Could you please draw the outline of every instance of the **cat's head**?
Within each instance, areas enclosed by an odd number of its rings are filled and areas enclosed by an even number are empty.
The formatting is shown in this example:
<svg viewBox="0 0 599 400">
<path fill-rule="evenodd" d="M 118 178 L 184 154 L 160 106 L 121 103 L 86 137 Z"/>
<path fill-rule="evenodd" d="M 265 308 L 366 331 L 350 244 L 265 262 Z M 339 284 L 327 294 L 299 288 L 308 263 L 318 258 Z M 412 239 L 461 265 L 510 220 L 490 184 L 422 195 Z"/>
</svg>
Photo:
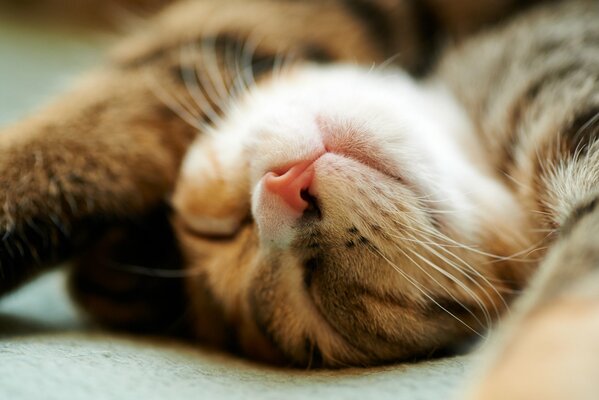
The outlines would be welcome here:
<svg viewBox="0 0 599 400">
<path fill-rule="evenodd" d="M 510 285 L 521 282 L 511 263 L 500 258 L 517 252 L 523 243 L 513 239 L 522 222 L 520 210 L 505 189 L 486 173 L 466 119 L 447 94 L 437 88 L 419 86 L 399 71 L 370 71 L 348 66 L 302 66 L 258 83 L 230 106 L 222 120 L 197 140 L 186 156 L 173 200 L 176 212 L 175 223 L 187 260 L 188 290 L 196 320 L 195 333 L 217 342 L 233 340 L 244 353 L 264 359 L 282 358 L 303 365 L 344 365 L 369 364 L 423 355 L 473 333 L 480 332 L 503 310 Z"/>
</svg>

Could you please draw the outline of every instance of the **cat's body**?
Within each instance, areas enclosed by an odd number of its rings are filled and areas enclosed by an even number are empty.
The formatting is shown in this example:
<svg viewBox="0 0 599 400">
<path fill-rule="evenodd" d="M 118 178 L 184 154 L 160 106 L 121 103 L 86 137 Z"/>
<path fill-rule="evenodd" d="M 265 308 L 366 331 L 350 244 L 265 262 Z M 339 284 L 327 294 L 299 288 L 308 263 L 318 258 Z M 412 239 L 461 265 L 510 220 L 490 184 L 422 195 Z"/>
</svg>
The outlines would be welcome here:
<svg viewBox="0 0 599 400">
<path fill-rule="evenodd" d="M 351 2 L 350 13 L 345 2 L 205 2 L 178 4 L 153 21 L 153 27 L 125 42 L 111 63 L 58 105 L 8 130 L 1 138 L 0 180 L 5 252 L 0 253 L 4 274 L 0 290 L 9 290 L 31 272 L 30 265 L 51 261 L 55 251 L 80 240 L 85 246 L 73 274 L 75 297 L 101 321 L 119 327 L 156 328 L 180 322 L 186 332 L 213 345 L 238 347 L 245 354 L 267 360 L 330 366 L 373 364 L 425 355 L 483 330 L 496 320 L 539 264 L 542 271 L 503 335 L 503 343 L 520 343 L 519 329 L 549 314 L 554 322 L 572 303 L 592 312 L 599 248 L 596 238 L 598 96 L 599 49 L 597 45 L 599 8 L 594 1 L 573 1 L 539 7 L 446 50 L 425 81 L 417 82 L 395 68 L 318 65 L 309 61 L 354 61 L 365 64 L 382 63 L 401 49 L 400 62 L 413 70 L 422 69 L 421 44 L 396 21 L 406 10 L 394 2 Z M 479 395 L 511 399 L 496 384 L 534 361 L 499 351 Z M 133 222 L 86 240 L 90 220 L 101 226 L 130 218 Z M 174 243 L 160 203 L 166 196 L 176 209 L 172 219 L 177 239 Z M 539 381 L 513 385 L 514 390 L 540 390 Z M 185 261 L 170 251 L 180 243 Z M 142 271 L 155 276 L 140 280 Z M 568 386 L 555 378 L 559 390 Z"/>
</svg>

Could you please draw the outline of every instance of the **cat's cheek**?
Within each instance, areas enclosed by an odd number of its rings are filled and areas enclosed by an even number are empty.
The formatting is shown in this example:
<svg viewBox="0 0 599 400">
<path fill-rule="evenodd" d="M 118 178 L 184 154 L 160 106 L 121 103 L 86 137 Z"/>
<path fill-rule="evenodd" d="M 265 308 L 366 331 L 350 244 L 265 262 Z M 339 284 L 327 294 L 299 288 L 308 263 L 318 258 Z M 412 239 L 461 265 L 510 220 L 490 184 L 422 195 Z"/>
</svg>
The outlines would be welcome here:
<svg viewBox="0 0 599 400">
<path fill-rule="evenodd" d="M 252 213 L 258 227 L 260 241 L 263 246 L 274 248 L 285 248 L 289 246 L 295 237 L 294 225 L 302 214 L 285 203 L 278 195 L 267 190 L 264 185 L 264 179 L 261 179 L 255 189 L 252 198 Z"/>
</svg>

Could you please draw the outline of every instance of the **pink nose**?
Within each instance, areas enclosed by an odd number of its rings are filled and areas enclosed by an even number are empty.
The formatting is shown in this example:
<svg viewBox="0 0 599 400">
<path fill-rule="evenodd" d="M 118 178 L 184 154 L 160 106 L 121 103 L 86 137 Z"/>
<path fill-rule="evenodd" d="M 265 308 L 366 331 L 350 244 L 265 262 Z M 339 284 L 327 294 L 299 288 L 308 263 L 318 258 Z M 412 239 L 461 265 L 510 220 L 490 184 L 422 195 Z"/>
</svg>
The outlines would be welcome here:
<svg viewBox="0 0 599 400">
<path fill-rule="evenodd" d="M 313 161 L 302 161 L 286 169 L 282 173 L 268 172 L 264 178 L 264 185 L 267 190 L 281 197 L 284 202 L 295 211 L 301 213 L 308 208 L 308 203 L 302 197 L 302 191 L 309 189 L 314 177 L 314 172 Z"/>
</svg>

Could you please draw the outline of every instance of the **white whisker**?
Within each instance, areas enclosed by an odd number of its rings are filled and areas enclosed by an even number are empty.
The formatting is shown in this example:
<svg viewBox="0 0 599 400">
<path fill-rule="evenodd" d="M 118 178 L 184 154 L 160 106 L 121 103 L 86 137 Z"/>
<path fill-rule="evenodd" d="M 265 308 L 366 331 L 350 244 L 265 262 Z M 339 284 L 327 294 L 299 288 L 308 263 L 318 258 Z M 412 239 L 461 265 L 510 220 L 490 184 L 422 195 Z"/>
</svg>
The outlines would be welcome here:
<svg viewBox="0 0 599 400">
<path fill-rule="evenodd" d="M 386 68 L 392 63 L 398 59 L 401 55 L 401 52 L 398 52 L 393 55 L 389 57 L 385 60 L 379 65 L 376 68 L 377 71 L 380 71 Z"/>
<path fill-rule="evenodd" d="M 212 124 L 222 123 L 222 119 L 202 92 L 202 90 L 198 83 L 197 76 L 197 70 L 193 61 L 193 50 L 188 45 L 186 53 L 188 60 L 186 60 L 190 65 L 194 65 L 193 71 L 188 68 L 182 68 L 182 77 L 185 85 L 190 95 L 203 114 L 206 115 Z M 184 47 L 181 50 L 181 57 L 183 58 Z"/>
<path fill-rule="evenodd" d="M 442 310 L 452 317 L 469 330 L 481 338 L 485 337 L 483 335 L 473 328 L 460 318 L 442 305 L 423 289 L 420 284 L 387 258 L 375 248 L 371 249 L 367 247 L 374 254 L 373 250 L 384 260 L 397 272 L 409 282 L 416 288 L 420 291 L 420 293 L 428 299 Z"/>
<path fill-rule="evenodd" d="M 459 286 L 465 292 L 472 297 L 483 313 L 486 321 L 486 327 L 490 327 L 492 319 L 485 304 L 475 292 L 471 289 L 462 281 L 444 269 L 438 266 L 429 259 L 410 249 L 413 255 L 435 270 L 451 280 Z M 462 271 L 460 267 L 454 266 L 445 259 L 444 261 L 449 265 L 454 267 L 458 271 L 460 272 L 479 287 L 494 306 L 494 310 L 498 318 L 500 314 L 492 299 L 488 294 L 477 282 Z M 503 297 L 498 293 L 498 294 L 503 301 Z"/>
<path fill-rule="evenodd" d="M 200 54 L 202 63 L 196 63 L 198 79 L 205 91 L 207 98 L 211 100 L 220 110 L 223 114 L 227 112 L 226 105 L 232 96 L 231 92 L 228 89 L 225 80 L 224 73 L 219 64 L 217 56 L 216 41 L 216 37 L 205 38 L 201 43 L 199 54 Z"/>
<path fill-rule="evenodd" d="M 202 122 L 199 121 L 197 117 L 191 113 L 177 102 L 176 98 L 173 98 L 163 86 L 159 82 L 150 70 L 146 70 L 144 76 L 151 90 L 157 98 L 183 120 L 191 126 L 199 131 L 203 130 L 205 126 Z"/>
</svg>

